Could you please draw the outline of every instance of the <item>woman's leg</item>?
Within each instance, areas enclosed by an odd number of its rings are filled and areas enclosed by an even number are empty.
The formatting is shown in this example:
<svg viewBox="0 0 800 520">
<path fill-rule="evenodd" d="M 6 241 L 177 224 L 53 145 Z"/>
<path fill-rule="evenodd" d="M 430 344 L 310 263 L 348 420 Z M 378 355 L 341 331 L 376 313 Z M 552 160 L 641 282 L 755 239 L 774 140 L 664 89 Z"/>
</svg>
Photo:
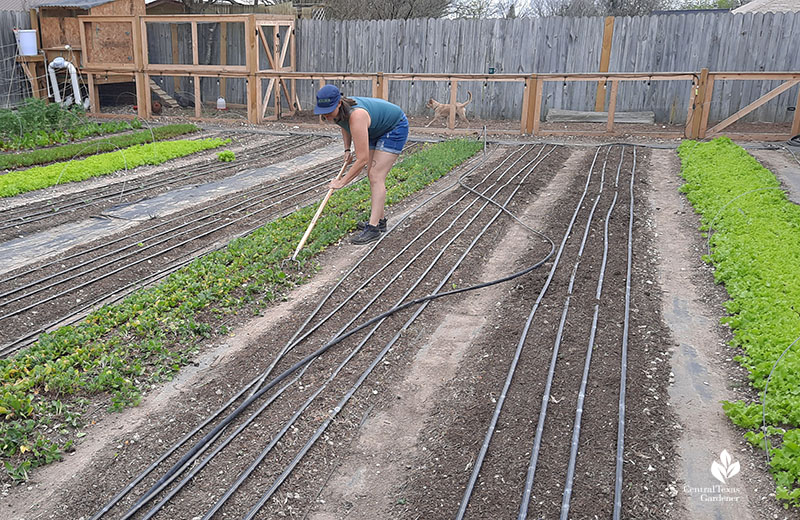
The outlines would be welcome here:
<svg viewBox="0 0 800 520">
<path fill-rule="evenodd" d="M 385 183 L 387 175 L 399 155 L 393 153 L 376 150 L 370 150 L 370 159 L 368 171 L 368 177 L 370 182 L 371 198 L 371 212 L 369 221 L 370 225 L 377 226 L 380 219 L 384 218 L 384 214 L 386 195 L 386 188 Z"/>
</svg>

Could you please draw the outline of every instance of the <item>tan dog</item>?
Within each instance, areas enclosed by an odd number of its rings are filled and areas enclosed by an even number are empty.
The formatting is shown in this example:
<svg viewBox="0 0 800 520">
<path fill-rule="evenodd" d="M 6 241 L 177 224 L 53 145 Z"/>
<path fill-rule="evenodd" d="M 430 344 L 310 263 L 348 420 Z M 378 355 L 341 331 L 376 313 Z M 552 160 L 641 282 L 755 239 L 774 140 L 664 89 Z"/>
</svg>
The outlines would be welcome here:
<svg viewBox="0 0 800 520">
<path fill-rule="evenodd" d="M 440 103 L 432 98 L 426 103 L 426 107 L 434 110 L 434 118 L 425 126 L 428 127 L 439 118 L 447 119 L 449 117 L 452 104 L 448 103 Z M 471 92 L 468 92 L 469 99 L 465 102 L 455 102 L 455 114 L 467 123 L 469 122 L 466 116 L 465 110 L 465 106 L 472 101 L 472 97 Z"/>
</svg>

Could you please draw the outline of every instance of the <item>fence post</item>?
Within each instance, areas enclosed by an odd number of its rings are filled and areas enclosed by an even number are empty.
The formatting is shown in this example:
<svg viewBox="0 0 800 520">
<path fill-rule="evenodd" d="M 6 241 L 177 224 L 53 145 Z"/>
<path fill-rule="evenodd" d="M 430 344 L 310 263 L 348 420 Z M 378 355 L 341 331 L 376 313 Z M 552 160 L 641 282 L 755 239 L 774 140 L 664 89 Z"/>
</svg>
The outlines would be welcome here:
<svg viewBox="0 0 800 520">
<path fill-rule="evenodd" d="M 599 73 L 607 73 L 609 70 L 610 59 L 614 28 L 614 17 L 610 16 L 605 18 Z M 605 110 L 606 88 L 606 80 L 600 80 L 597 87 L 596 96 L 595 111 L 601 112 Z"/>
<path fill-rule="evenodd" d="M 532 77 L 529 77 L 524 80 L 524 88 L 522 104 L 520 128 L 520 133 L 524 135 L 527 131 L 529 114 L 528 113 L 531 102 L 531 91 L 533 83 Z"/>
<path fill-rule="evenodd" d="M 800 135 L 800 91 L 799 89 L 797 100 L 795 104 L 795 110 L 791 132 L 792 136 Z"/>
<path fill-rule="evenodd" d="M 542 100 L 544 87 L 544 82 L 542 78 L 537 76 L 533 93 L 533 111 L 531 135 L 535 136 L 539 134 L 542 104 Z"/>
<path fill-rule="evenodd" d="M 698 130 L 698 138 L 702 139 L 706 137 L 706 133 L 710 112 L 710 107 L 713 91 L 714 79 L 714 75 L 709 74 L 707 69 L 702 69 L 706 76 L 705 85 L 702 102 L 702 110 L 700 126 Z"/>
<path fill-rule="evenodd" d="M 245 25 L 246 43 L 246 62 L 248 70 L 247 83 L 247 95 L 248 121 L 255 124 L 261 122 L 262 116 L 259 112 L 260 81 L 256 75 L 258 68 L 257 28 L 256 24 L 255 15 L 252 14 L 247 17 Z"/>
<path fill-rule="evenodd" d="M 694 100 L 694 108 L 692 114 L 691 129 L 689 137 L 692 139 L 696 139 L 700 137 L 700 127 L 702 122 L 704 109 L 704 102 L 706 91 L 706 85 L 708 78 L 708 69 L 704 67 L 701 71 Z"/>
<path fill-rule="evenodd" d="M 455 126 L 455 119 L 456 113 L 455 109 L 457 100 L 457 91 L 458 81 L 451 78 L 450 91 L 450 113 L 448 123 L 448 129 L 453 130 Z"/>
<path fill-rule="evenodd" d="M 531 74 L 530 77 L 525 79 L 525 90 L 523 100 L 522 118 L 521 127 L 521 133 L 532 135 L 534 130 L 534 118 L 536 114 L 535 108 L 540 93 L 538 88 L 539 84 L 538 79 L 536 74 Z"/>
</svg>

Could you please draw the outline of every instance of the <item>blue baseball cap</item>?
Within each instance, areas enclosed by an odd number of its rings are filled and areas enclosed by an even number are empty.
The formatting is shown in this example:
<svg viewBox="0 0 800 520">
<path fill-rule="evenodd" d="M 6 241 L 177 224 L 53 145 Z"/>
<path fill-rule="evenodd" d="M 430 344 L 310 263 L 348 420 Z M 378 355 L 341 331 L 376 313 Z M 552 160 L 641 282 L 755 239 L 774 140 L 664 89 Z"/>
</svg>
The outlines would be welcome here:
<svg viewBox="0 0 800 520">
<path fill-rule="evenodd" d="M 319 115 L 330 113 L 335 110 L 338 105 L 341 98 L 341 93 L 337 87 L 333 85 L 325 85 L 318 91 L 316 96 L 317 100 L 314 110 L 314 114 Z"/>
</svg>

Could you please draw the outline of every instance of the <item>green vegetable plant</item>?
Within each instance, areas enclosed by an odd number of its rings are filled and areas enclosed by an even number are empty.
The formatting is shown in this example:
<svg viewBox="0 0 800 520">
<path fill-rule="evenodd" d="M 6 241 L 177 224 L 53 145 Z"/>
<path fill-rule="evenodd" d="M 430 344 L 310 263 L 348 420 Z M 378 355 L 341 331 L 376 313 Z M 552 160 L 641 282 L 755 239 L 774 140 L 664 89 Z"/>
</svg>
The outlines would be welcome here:
<svg viewBox="0 0 800 520">
<path fill-rule="evenodd" d="M 218 152 L 217 155 L 219 161 L 226 162 L 231 162 L 235 160 L 235 153 L 229 150 L 223 150 L 225 151 Z"/>
<path fill-rule="evenodd" d="M 735 334 L 730 344 L 740 352 L 735 359 L 747 369 L 754 394 L 754 399 L 723 403 L 723 408 L 732 422 L 747 430 L 746 438 L 755 445 L 769 450 L 771 470 L 777 485 L 776 496 L 788 506 L 800 507 L 800 355 L 800 341 L 787 350 L 800 335 L 800 280 L 797 267 L 800 263 L 800 206 L 789 201 L 774 174 L 766 169 L 744 150 L 725 137 L 705 143 L 686 141 L 678 148 L 685 183 L 682 190 L 702 218 L 702 229 L 709 235 L 710 254 L 703 258 L 714 266 L 715 281 L 724 285 L 730 298 L 724 305 L 728 314 L 724 321 Z M 762 433 L 762 413 L 766 414 L 767 443 Z"/>
<path fill-rule="evenodd" d="M 106 175 L 121 170 L 134 168 L 139 166 L 160 164 L 169 160 L 227 144 L 230 140 L 211 138 L 198 140 L 178 140 L 136 145 L 118 151 L 95 155 L 85 159 L 35 167 L 25 170 L 14 171 L 0 176 L 0 197 L 7 197 L 63 183 L 85 180 L 92 177 Z"/>
<path fill-rule="evenodd" d="M 197 126 L 190 124 L 175 124 L 141 131 L 131 134 L 112 136 L 87 142 L 75 143 L 14 154 L 5 154 L 0 157 L 0 169 L 9 169 L 72 159 L 83 156 L 116 150 L 138 144 L 169 139 L 181 135 L 197 131 Z"/>
<path fill-rule="evenodd" d="M 10 478 L 24 480 L 29 468 L 51 462 L 86 432 L 81 431 L 81 413 L 90 403 L 104 400 L 109 410 L 117 410 L 138 404 L 143 390 L 170 378 L 193 358 L 202 339 L 229 332 L 224 318 L 239 312 L 258 312 L 266 303 L 282 299 L 293 286 L 305 282 L 308 270 L 286 272 L 281 266 L 283 260 L 290 257 L 315 212 L 317 203 L 274 221 L 173 273 L 158 285 L 131 294 L 119 304 L 101 307 L 76 324 L 41 335 L 35 344 L 11 358 L 0 360 L 0 452 Z M 387 203 L 393 204 L 437 179 L 478 151 L 482 145 L 474 141 L 457 140 L 428 146 L 394 166 L 387 178 Z M 298 258 L 303 263 L 350 232 L 369 212 L 369 184 L 363 179 L 335 192 Z"/>
<path fill-rule="evenodd" d="M 64 107 L 57 103 L 48 103 L 43 99 L 27 98 L 16 110 L 8 109 L 0 109 L 0 149 L 15 150 L 35 148 L 82 139 L 87 137 L 141 128 L 141 122 L 137 119 L 130 122 L 122 121 L 112 121 L 101 123 L 89 121 L 82 107 L 75 105 Z"/>
</svg>

